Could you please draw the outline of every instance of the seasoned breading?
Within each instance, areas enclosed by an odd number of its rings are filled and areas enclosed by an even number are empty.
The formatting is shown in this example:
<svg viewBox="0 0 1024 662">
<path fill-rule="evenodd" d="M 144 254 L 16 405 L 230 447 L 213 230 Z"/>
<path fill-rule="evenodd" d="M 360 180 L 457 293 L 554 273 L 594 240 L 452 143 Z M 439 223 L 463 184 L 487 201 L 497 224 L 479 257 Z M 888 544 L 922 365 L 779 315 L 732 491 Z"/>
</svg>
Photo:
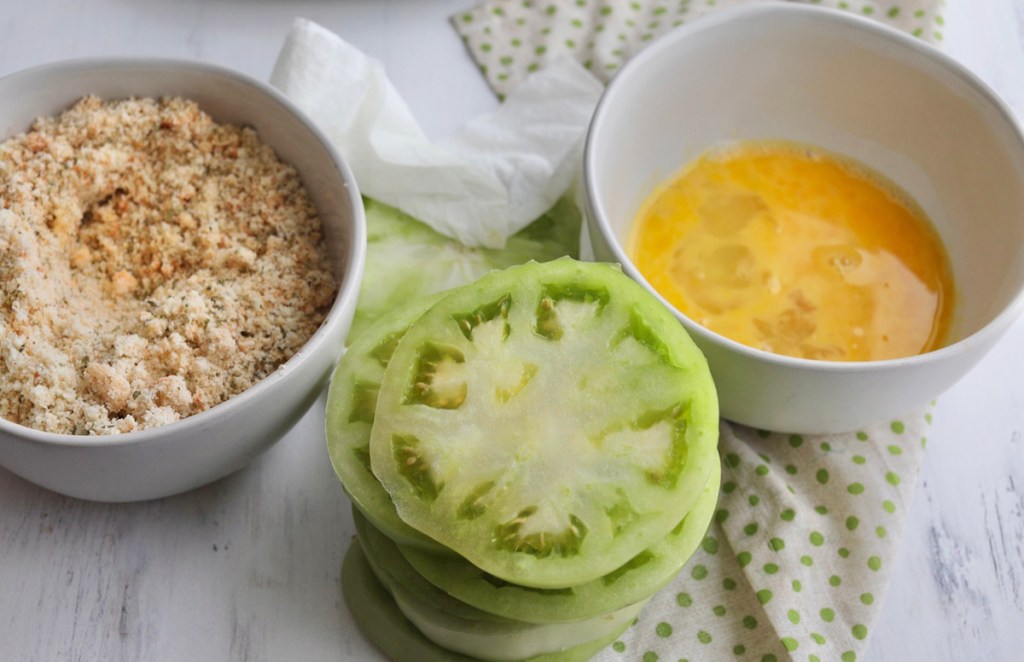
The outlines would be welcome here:
<svg viewBox="0 0 1024 662">
<path fill-rule="evenodd" d="M 40 430 L 79 434 L 109 434 L 155 427 L 201 412 L 247 389 L 289 359 L 320 326 L 337 292 L 317 215 L 294 169 L 282 163 L 251 129 L 216 124 L 195 103 L 180 99 L 136 99 L 104 101 L 88 96 L 57 118 L 42 118 L 27 132 L 0 144 L 0 417 Z"/>
</svg>

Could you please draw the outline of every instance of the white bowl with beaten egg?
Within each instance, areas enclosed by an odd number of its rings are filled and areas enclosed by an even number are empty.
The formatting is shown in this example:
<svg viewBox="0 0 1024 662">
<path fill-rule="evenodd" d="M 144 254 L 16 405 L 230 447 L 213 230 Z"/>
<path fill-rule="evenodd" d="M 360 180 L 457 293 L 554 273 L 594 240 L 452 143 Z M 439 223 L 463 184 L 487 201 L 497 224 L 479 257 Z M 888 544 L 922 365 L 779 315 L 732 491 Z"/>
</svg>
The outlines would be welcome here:
<svg viewBox="0 0 1024 662">
<path fill-rule="evenodd" d="M 844 12 L 785 3 L 771 3 L 726 11 L 679 28 L 642 51 L 614 77 L 598 105 L 587 139 L 584 170 L 588 230 L 596 258 L 621 263 L 624 271 L 672 307 L 639 270 L 627 249 L 635 216 L 650 193 L 709 148 L 740 141 L 793 141 L 852 159 L 904 189 L 931 221 L 948 255 L 954 282 L 953 310 L 945 340 L 937 349 L 899 358 L 859 361 L 814 360 L 771 353 L 718 335 L 676 310 L 678 316 L 708 358 L 725 418 L 762 429 L 802 433 L 843 432 L 898 416 L 937 397 L 970 370 L 1009 328 L 1024 306 L 1024 139 L 1008 106 L 973 74 L 931 46 L 881 24 Z"/>
<path fill-rule="evenodd" d="M 87 94 L 104 99 L 178 97 L 194 101 L 217 123 L 253 128 L 283 163 L 293 166 L 321 223 L 321 235 L 337 290 L 321 324 L 299 349 L 275 370 L 245 390 L 201 412 L 164 425 L 112 435 L 81 435 L 46 432 L 0 418 L 0 465 L 32 482 L 66 495 L 99 501 L 133 501 L 167 496 L 201 486 L 237 470 L 274 444 L 299 420 L 315 399 L 341 352 L 353 316 L 365 254 L 365 221 L 361 199 L 350 169 L 319 130 L 281 94 L 266 85 L 229 70 L 196 62 L 153 59 L 88 59 L 41 66 L 0 79 L 0 140 L 25 132 L 37 117 L 56 116 Z"/>
</svg>

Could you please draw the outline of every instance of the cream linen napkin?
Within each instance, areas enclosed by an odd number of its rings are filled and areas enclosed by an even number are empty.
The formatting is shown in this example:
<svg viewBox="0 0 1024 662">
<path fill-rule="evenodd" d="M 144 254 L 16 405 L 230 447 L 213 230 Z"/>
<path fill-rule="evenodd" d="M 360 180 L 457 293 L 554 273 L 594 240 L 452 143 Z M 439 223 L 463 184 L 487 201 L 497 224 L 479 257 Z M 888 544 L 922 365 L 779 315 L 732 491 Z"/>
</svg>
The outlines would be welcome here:
<svg viewBox="0 0 1024 662">
<path fill-rule="evenodd" d="M 599 662 L 641 661 L 755 660 L 763 662 L 794 660 L 853 662 L 862 653 L 886 587 L 923 454 L 931 412 L 923 411 L 851 434 L 820 436 L 776 434 L 722 422 L 720 442 L 723 482 L 716 517 L 702 545 L 680 576 L 657 596 L 620 640 L 596 658 Z M 549 63 L 569 55 L 606 82 L 629 57 L 654 38 L 701 15 L 742 4 L 773 0 L 489 0 L 451 19 L 495 93 L 502 97 Z M 942 0 L 811 1 L 872 17 L 933 43 L 942 42 Z"/>
<path fill-rule="evenodd" d="M 517 87 L 530 73 L 541 70 L 566 56 L 574 58 L 605 83 L 631 55 L 662 34 L 708 13 L 735 6 L 779 0 L 489 0 L 452 18 L 453 25 L 462 36 L 493 90 L 502 98 Z M 837 8 L 873 18 L 935 44 L 943 40 L 944 21 L 943 16 L 944 0 L 795 0 L 805 3 Z"/>
<path fill-rule="evenodd" d="M 723 482 L 716 517 L 700 548 L 675 581 L 656 596 L 634 625 L 619 641 L 596 658 L 600 662 L 623 660 L 754 660 L 765 662 L 796 660 L 853 662 L 863 651 L 890 574 L 921 459 L 932 414 L 922 412 L 854 433 L 828 436 L 786 435 L 757 431 L 723 422 L 719 446 L 723 462 Z"/>
</svg>

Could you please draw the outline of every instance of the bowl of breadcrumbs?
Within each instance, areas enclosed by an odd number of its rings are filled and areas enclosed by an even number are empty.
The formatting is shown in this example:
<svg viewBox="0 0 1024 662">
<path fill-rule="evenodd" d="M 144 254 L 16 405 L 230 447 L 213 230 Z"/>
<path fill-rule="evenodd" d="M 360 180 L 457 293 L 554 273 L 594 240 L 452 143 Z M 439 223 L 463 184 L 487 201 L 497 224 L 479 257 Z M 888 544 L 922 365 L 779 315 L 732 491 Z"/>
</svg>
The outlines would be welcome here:
<svg viewBox="0 0 1024 662">
<path fill-rule="evenodd" d="M 0 464 L 29 480 L 70 496 L 105 501 L 128 501 L 162 497 L 200 486 L 238 469 L 282 437 L 311 406 L 339 355 L 352 320 L 365 252 L 365 221 L 360 196 L 349 168 L 316 127 L 274 89 L 239 74 L 204 64 L 178 61 L 102 59 L 46 65 L 0 79 L 0 395 Z"/>
</svg>

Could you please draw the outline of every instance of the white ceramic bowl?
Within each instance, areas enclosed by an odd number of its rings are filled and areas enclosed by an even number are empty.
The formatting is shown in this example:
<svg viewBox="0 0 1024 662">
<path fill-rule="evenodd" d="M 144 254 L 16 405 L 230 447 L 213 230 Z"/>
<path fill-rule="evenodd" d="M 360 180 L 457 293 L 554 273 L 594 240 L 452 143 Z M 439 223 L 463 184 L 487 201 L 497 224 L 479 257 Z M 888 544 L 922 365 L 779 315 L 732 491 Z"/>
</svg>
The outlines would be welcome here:
<svg viewBox="0 0 1024 662">
<path fill-rule="evenodd" d="M 0 419 L 0 464 L 20 476 L 55 491 L 81 498 L 104 501 L 134 501 L 170 495 L 203 485 L 238 469 L 270 447 L 294 425 L 313 402 L 341 352 L 352 319 L 365 256 L 365 219 L 360 195 L 349 168 L 318 129 L 282 95 L 270 87 L 232 71 L 200 63 L 166 60 L 88 59 L 41 66 L 0 79 L 0 140 L 26 130 L 36 117 L 57 114 L 87 93 L 104 98 L 178 96 L 194 100 L 217 121 L 254 127 L 265 142 L 298 171 L 321 218 L 340 289 L 332 308 L 316 334 L 281 368 L 246 391 L 202 413 L 162 427 L 115 436 L 78 436 L 41 432 Z"/>
<path fill-rule="evenodd" d="M 896 416 L 933 399 L 962 377 L 990 349 L 1021 311 L 1024 282 L 1024 139 L 1011 111 L 986 85 L 953 60 L 919 40 L 849 13 L 788 3 L 768 3 L 705 17 L 658 40 L 631 60 L 611 82 L 599 104 L 587 138 L 584 169 L 588 228 L 597 258 L 621 263 L 625 272 L 651 289 L 623 250 L 635 212 L 652 189 L 710 146 L 737 139 L 782 139 L 809 143 L 856 159 L 896 182 L 918 201 L 935 224 L 952 260 L 956 289 L 955 318 L 948 345 L 933 352 L 904 359 L 856 363 L 814 361 L 769 354 L 726 339 L 677 314 L 708 358 L 725 418 L 764 429 L 808 433 L 845 431 Z"/>
</svg>

